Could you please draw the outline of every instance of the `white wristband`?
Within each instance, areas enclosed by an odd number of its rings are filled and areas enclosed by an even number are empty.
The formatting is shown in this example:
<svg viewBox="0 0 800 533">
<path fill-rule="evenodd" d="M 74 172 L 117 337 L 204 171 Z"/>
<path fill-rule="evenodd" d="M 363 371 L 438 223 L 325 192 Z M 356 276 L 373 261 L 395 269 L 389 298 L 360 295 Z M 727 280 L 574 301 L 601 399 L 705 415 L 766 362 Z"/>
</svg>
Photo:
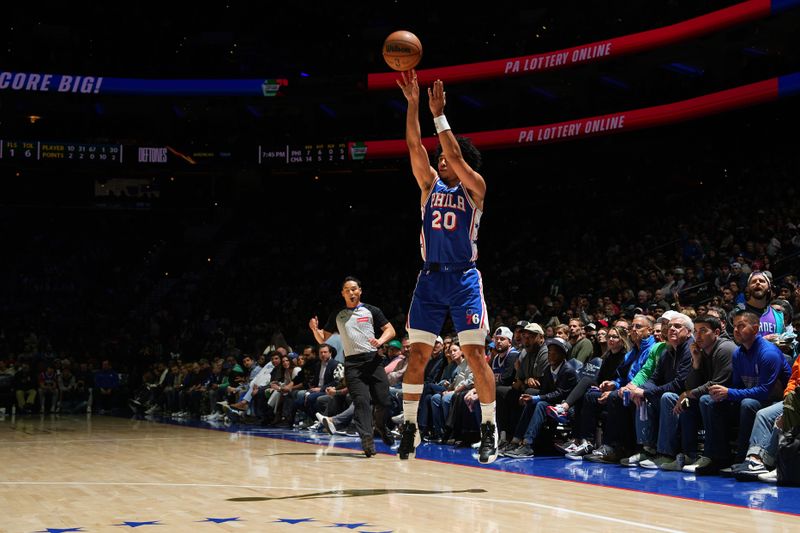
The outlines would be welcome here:
<svg viewBox="0 0 800 533">
<path fill-rule="evenodd" d="M 437 135 L 447 130 L 451 129 L 445 115 L 441 115 L 434 118 L 434 123 Z"/>
</svg>

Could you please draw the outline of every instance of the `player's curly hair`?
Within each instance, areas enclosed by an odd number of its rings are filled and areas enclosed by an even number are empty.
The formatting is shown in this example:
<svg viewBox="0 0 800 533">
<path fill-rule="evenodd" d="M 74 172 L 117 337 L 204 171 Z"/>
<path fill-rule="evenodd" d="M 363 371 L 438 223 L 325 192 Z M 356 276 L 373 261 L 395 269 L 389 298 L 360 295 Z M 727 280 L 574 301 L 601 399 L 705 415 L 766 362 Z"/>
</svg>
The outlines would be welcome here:
<svg viewBox="0 0 800 533">
<path fill-rule="evenodd" d="M 456 136 L 456 139 L 462 152 L 462 156 L 467 164 L 474 170 L 477 171 L 480 169 L 482 161 L 482 157 L 480 152 L 474 145 L 469 138 Z M 442 152 L 441 144 L 439 144 L 433 158 L 433 165 L 435 169 Z"/>
</svg>

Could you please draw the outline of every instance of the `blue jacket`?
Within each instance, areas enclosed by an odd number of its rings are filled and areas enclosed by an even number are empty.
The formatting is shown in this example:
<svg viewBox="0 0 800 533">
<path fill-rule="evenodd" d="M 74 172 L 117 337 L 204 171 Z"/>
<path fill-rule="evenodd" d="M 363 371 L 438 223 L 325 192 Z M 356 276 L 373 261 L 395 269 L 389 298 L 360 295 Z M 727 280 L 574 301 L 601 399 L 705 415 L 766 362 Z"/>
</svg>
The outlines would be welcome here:
<svg viewBox="0 0 800 533">
<path fill-rule="evenodd" d="M 740 345 L 733 355 L 732 366 L 733 375 L 732 386 L 728 391 L 728 399 L 732 401 L 740 401 L 747 398 L 751 398 L 764 402 L 779 400 L 791 374 L 791 369 L 785 357 L 778 347 L 758 334 L 753 344 L 749 350 Z"/>
<path fill-rule="evenodd" d="M 94 376 L 95 386 L 99 388 L 108 389 L 118 388 L 119 384 L 119 374 L 112 369 L 107 371 L 101 370 L 96 371 Z"/>
<path fill-rule="evenodd" d="M 642 340 L 638 349 L 634 346 L 632 350 L 626 354 L 624 361 L 618 368 L 616 378 L 614 379 L 618 389 L 631 381 L 636 375 L 648 359 L 650 351 L 655 342 L 655 337 L 652 335 Z"/>
</svg>

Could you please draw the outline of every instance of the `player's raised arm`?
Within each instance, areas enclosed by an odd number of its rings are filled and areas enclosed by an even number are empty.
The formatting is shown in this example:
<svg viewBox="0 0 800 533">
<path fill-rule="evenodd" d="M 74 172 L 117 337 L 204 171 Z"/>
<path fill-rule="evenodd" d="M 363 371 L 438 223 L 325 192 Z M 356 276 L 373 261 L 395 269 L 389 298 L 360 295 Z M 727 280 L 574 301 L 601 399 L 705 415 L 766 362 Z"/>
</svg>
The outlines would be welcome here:
<svg viewBox="0 0 800 533">
<path fill-rule="evenodd" d="M 444 157 L 448 165 L 456 174 L 463 185 L 469 192 L 478 207 L 482 209 L 484 199 L 486 192 L 486 184 L 482 176 L 465 161 L 459 144 L 451 130 L 444 115 L 444 109 L 446 102 L 446 97 L 441 80 L 436 80 L 432 88 L 428 88 L 429 106 L 434 118 L 434 121 Z"/>
<path fill-rule="evenodd" d="M 397 82 L 408 102 L 407 109 L 406 132 L 406 139 L 410 156 L 412 171 L 422 192 L 424 202 L 436 176 L 435 170 L 431 167 L 428 154 L 422 143 L 421 131 L 419 120 L 419 89 L 416 72 L 413 68 L 411 71 L 401 73 L 402 79 Z"/>
<path fill-rule="evenodd" d="M 326 340 L 332 336 L 332 333 L 319 328 L 319 323 L 318 318 L 315 316 L 310 319 L 309 323 L 309 327 L 316 341 L 321 344 L 325 342 Z"/>
</svg>

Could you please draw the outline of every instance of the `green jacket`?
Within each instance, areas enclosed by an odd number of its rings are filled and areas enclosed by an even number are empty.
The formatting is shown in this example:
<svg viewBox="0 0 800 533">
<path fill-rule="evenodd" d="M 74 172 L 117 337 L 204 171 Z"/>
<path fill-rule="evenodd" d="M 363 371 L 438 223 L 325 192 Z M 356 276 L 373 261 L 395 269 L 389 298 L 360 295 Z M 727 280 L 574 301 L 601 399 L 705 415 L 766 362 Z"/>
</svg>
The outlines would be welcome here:
<svg viewBox="0 0 800 533">
<path fill-rule="evenodd" d="M 646 362 L 635 376 L 631 382 L 634 386 L 641 388 L 648 380 L 654 371 L 660 357 L 668 346 L 667 342 L 661 342 L 659 343 L 655 343 L 651 348 Z"/>
</svg>

